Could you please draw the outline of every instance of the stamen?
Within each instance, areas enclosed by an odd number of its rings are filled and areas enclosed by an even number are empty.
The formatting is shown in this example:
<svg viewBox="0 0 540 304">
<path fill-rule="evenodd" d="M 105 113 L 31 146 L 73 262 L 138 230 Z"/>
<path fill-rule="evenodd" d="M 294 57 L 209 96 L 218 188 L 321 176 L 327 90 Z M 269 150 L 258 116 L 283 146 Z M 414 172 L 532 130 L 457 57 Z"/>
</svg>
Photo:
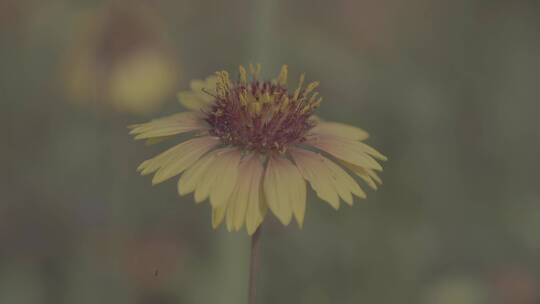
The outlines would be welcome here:
<svg viewBox="0 0 540 304">
<path fill-rule="evenodd" d="M 246 84 L 247 82 L 247 74 L 245 69 L 241 64 L 239 67 L 240 78 L 240 82 L 243 84 Z"/>
<path fill-rule="evenodd" d="M 288 69 L 287 65 L 283 65 L 279 74 L 278 79 L 277 81 L 279 85 L 285 86 L 287 82 L 287 79 Z"/>
<path fill-rule="evenodd" d="M 317 92 L 309 96 L 306 96 L 317 88 L 319 82 L 312 82 L 303 91 L 304 74 L 300 78 L 299 85 L 292 96 L 288 91 L 286 86 L 288 73 L 287 66 L 282 67 L 278 76 L 275 80 L 262 82 L 257 79 L 260 73 L 260 65 L 254 66 L 249 64 L 249 74 L 243 66 L 239 66 L 239 81 L 233 83 L 226 72 L 216 72 L 218 79 L 216 87 L 215 101 L 208 111 L 206 120 L 211 126 L 210 134 L 220 137 L 224 144 L 236 146 L 248 151 L 254 151 L 265 154 L 270 153 L 284 153 L 290 145 L 297 144 L 305 140 L 305 135 L 316 124 L 311 117 L 312 110 L 317 107 L 320 100 L 316 100 Z"/>
</svg>

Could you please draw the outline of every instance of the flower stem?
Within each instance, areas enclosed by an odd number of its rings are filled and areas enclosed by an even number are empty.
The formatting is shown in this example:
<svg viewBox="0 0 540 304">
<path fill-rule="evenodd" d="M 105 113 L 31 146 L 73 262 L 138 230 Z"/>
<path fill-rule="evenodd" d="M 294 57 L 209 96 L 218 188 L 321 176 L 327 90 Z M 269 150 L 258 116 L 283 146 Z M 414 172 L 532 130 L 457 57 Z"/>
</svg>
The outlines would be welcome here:
<svg viewBox="0 0 540 304">
<path fill-rule="evenodd" d="M 256 300 L 256 283 L 257 275 L 259 267 L 259 261 L 260 239 L 261 229 L 262 223 L 251 237 L 251 249 L 249 271 L 249 277 L 248 300 L 248 304 L 255 304 Z"/>
</svg>

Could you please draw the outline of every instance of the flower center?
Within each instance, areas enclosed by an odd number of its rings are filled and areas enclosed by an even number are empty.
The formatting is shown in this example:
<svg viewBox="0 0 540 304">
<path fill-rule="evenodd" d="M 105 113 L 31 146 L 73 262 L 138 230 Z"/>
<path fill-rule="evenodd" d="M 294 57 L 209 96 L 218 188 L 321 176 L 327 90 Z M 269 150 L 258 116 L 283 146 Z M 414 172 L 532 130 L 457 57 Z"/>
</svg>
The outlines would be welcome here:
<svg viewBox="0 0 540 304">
<path fill-rule="evenodd" d="M 244 69 L 240 68 L 240 81 L 236 82 L 230 81 L 227 72 L 218 73 L 215 101 L 206 112 L 206 120 L 211 126 L 210 134 L 220 138 L 224 144 L 236 146 L 246 150 L 262 153 L 285 152 L 288 146 L 300 143 L 305 140 L 305 135 L 315 124 L 312 114 L 314 110 L 320 103 L 321 99 L 317 99 L 317 93 L 309 95 L 319 83 L 311 83 L 306 88 L 302 88 L 303 76 L 300 80 L 300 85 L 293 93 L 289 92 L 285 84 L 287 71 L 285 66 L 276 81 L 266 81 L 262 82 L 257 80 L 258 73 L 256 69 L 252 73 L 254 79 L 248 83 Z"/>
</svg>

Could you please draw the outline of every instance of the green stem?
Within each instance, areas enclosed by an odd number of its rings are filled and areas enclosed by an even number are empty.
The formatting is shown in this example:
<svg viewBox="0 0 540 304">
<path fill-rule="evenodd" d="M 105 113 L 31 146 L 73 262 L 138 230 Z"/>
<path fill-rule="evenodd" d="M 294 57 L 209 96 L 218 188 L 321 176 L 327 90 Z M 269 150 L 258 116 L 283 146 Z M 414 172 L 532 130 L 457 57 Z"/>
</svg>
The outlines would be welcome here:
<svg viewBox="0 0 540 304">
<path fill-rule="evenodd" d="M 259 261 L 260 239 L 261 229 L 262 223 L 252 236 L 251 239 L 251 249 L 249 271 L 249 277 L 248 300 L 248 304 L 256 304 L 256 285 L 257 275 L 259 268 Z"/>
</svg>

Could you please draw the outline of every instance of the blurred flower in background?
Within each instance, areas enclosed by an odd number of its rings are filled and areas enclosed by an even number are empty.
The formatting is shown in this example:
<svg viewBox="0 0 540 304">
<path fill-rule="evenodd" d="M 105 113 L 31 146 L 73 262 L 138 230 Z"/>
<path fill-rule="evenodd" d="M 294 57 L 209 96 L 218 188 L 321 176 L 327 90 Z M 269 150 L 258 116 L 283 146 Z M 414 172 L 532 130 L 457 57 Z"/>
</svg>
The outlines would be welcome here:
<svg viewBox="0 0 540 304">
<path fill-rule="evenodd" d="M 446 277 L 435 283 L 435 285 L 429 290 L 427 298 L 425 302 L 427 304 L 457 304 L 455 303 L 464 304 L 488 304 L 488 292 L 484 283 L 480 280 L 467 276 L 456 276 L 454 277 Z"/>
<path fill-rule="evenodd" d="M 527 268 L 514 266 L 512 267 L 504 267 L 494 274 L 492 282 L 492 298 L 496 299 L 496 303 L 507 304 L 530 304 L 539 303 L 540 299 L 540 292 L 539 290 L 540 282 Z"/>
<path fill-rule="evenodd" d="M 99 107 L 105 106 L 115 111 L 136 114 L 150 113 L 159 109 L 168 98 L 174 94 L 176 84 L 179 80 L 179 65 L 163 33 L 163 26 L 152 7 L 131 3 L 123 5 L 117 3 L 81 14 L 79 22 L 75 24 L 73 44 L 68 50 L 63 70 L 63 75 L 68 100 L 86 105 L 95 104 Z"/>
<path fill-rule="evenodd" d="M 30 5 L 30 1 L 20 0 L 2 0 L 0 3 L 0 34 L 8 31 L 16 29 L 23 24 L 22 20 L 28 16 L 29 11 L 27 7 Z"/>
</svg>

